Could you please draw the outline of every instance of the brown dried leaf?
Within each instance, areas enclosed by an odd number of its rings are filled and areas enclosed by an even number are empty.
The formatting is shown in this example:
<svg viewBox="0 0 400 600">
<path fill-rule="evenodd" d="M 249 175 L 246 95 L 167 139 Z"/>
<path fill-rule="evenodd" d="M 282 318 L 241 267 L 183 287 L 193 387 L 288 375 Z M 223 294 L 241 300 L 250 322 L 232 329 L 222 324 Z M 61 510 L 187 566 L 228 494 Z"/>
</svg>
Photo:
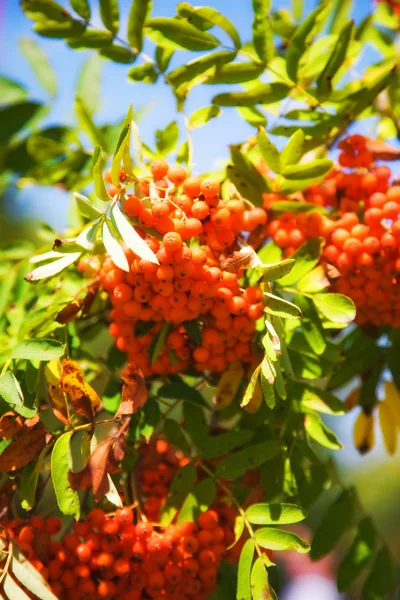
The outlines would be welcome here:
<svg viewBox="0 0 400 600">
<path fill-rule="evenodd" d="M 335 283 L 341 276 L 341 274 L 336 267 L 328 263 L 325 266 L 328 279 L 331 284 Z"/>
<path fill-rule="evenodd" d="M 256 251 L 261 247 L 269 236 L 268 231 L 265 225 L 258 225 L 249 235 L 247 241 L 250 246 Z"/>
<path fill-rule="evenodd" d="M 221 269 L 231 273 L 236 273 L 241 270 L 254 267 L 261 264 L 260 260 L 252 247 L 246 246 L 237 251 L 235 251 L 230 255 L 223 260 L 221 264 Z"/>
<path fill-rule="evenodd" d="M 8 411 L 1 416 L 0 421 L 0 439 L 7 440 L 12 439 L 22 427 L 24 422 L 21 416 L 16 414 L 14 411 Z"/>
<path fill-rule="evenodd" d="M 61 324 L 65 324 L 71 322 L 78 314 L 82 307 L 82 301 L 75 300 L 65 306 L 57 315 L 55 320 Z"/>
<path fill-rule="evenodd" d="M 0 456 L 0 472 L 5 472 L 14 471 L 24 466 L 29 463 L 38 456 L 46 444 L 46 432 L 42 425 L 38 424 L 32 428 L 22 427 L 17 433 L 14 440 L 3 452 Z"/>
<path fill-rule="evenodd" d="M 148 398 L 148 393 L 145 382 L 144 376 L 141 370 L 133 366 L 128 365 L 124 370 L 121 376 L 125 383 L 122 390 L 122 400 L 116 415 L 118 417 L 125 415 L 133 414 L 143 407 Z"/>
<path fill-rule="evenodd" d="M 65 395 L 60 386 L 60 380 L 61 376 L 60 363 L 58 360 L 53 360 L 46 364 L 44 372 L 47 383 L 48 398 L 52 409 L 57 419 L 58 419 L 63 423 L 67 425 L 69 422 Z"/>
<path fill-rule="evenodd" d="M 92 484 L 91 474 L 88 465 L 83 470 L 79 472 L 75 472 L 69 471 L 68 476 L 68 480 L 70 485 L 72 489 L 77 490 L 81 490 L 90 488 Z"/>
<path fill-rule="evenodd" d="M 77 364 L 71 360 L 65 359 L 62 363 L 62 371 L 60 384 L 63 391 L 69 394 L 77 412 L 90 420 L 94 418 L 96 411 L 100 406 L 101 402 L 99 397 L 93 389 L 85 380 L 83 373 Z"/>
<path fill-rule="evenodd" d="M 373 155 L 374 159 L 387 161 L 394 160 L 398 160 L 400 157 L 400 149 L 391 146 L 385 142 L 377 139 L 370 139 L 368 138 L 366 142 L 366 149 Z"/>
<path fill-rule="evenodd" d="M 88 462 L 88 468 L 90 473 L 94 496 L 96 501 L 100 501 L 109 490 L 109 484 L 107 475 L 108 471 L 110 454 L 114 443 L 113 437 L 110 437 L 99 444 L 91 455 Z"/>
<path fill-rule="evenodd" d="M 88 288 L 88 291 L 82 302 L 82 314 L 84 315 L 88 314 L 95 299 L 100 285 L 100 281 L 95 280 Z"/>
</svg>

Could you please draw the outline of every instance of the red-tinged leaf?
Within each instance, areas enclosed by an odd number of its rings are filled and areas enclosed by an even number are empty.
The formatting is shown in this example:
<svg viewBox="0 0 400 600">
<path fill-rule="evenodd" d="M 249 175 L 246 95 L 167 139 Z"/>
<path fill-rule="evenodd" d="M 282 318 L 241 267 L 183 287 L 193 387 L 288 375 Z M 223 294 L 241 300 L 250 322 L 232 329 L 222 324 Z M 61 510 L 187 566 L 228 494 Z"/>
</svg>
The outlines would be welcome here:
<svg viewBox="0 0 400 600">
<path fill-rule="evenodd" d="M 7 440 L 12 439 L 23 426 L 23 421 L 22 417 L 13 411 L 8 411 L 1 416 L 0 421 L 0 440 Z"/>
<path fill-rule="evenodd" d="M 400 157 L 400 149 L 391 146 L 385 142 L 381 140 L 368 138 L 366 142 L 366 149 L 373 155 L 374 159 L 387 161 L 394 160 L 398 160 Z"/>
<path fill-rule="evenodd" d="M 90 473 L 94 497 L 97 502 L 101 500 L 109 491 L 108 470 L 108 465 L 111 451 L 114 443 L 114 438 L 110 437 L 99 444 L 90 457 L 88 463 L 88 468 Z"/>
<path fill-rule="evenodd" d="M 55 321 L 61 324 L 65 324 L 71 322 L 78 314 L 82 307 L 82 302 L 75 300 L 65 306 L 57 315 Z"/>
<path fill-rule="evenodd" d="M 118 417 L 125 415 L 133 414 L 143 407 L 148 398 L 148 393 L 145 382 L 144 376 L 141 370 L 133 366 L 129 366 L 124 369 L 121 377 L 125 383 L 122 390 L 122 400 L 116 416 Z"/>
<path fill-rule="evenodd" d="M 236 273 L 243 269 L 251 268 L 261 264 L 260 260 L 255 252 L 251 246 L 242 247 L 239 251 L 235 251 L 230 255 L 223 260 L 221 264 L 222 269 L 231 273 Z"/>
<path fill-rule="evenodd" d="M 88 291 L 86 295 L 82 301 L 82 314 L 84 315 L 88 314 L 96 297 L 100 285 L 100 281 L 95 281 L 88 287 Z"/>
<path fill-rule="evenodd" d="M 29 463 L 38 456 L 46 444 L 46 432 L 42 425 L 38 424 L 31 428 L 23 426 L 17 433 L 14 440 L 3 452 L 0 456 L 0 472 L 5 472 L 14 471 L 24 466 Z"/>
<path fill-rule="evenodd" d="M 77 412 L 90 420 L 92 420 L 101 403 L 100 398 L 94 390 L 85 380 L 83 373 L 77 364 L 66 358 L 62 364 L 62 371 L 60 384 L 63 391 L 69 394 Z"/>
<path fill-rule="evenodd" d="M 325 267 L 327 276 L 331 284 L 335 283 L 341 276 L 341 275 L 337 268 L 330 264 L 326 264 Z"/>
</svg>

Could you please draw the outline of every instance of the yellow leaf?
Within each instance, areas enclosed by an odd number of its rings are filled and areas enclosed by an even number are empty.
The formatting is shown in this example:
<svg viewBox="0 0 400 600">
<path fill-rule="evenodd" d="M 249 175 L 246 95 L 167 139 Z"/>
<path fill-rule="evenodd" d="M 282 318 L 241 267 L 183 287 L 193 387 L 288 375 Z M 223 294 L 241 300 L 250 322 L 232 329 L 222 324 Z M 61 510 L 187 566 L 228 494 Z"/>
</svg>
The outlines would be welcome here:
<svg viewBox="0 0 400 600">
<path fill-rule="evenodd" d="M 214 399 L 213 401 L 218 411 L 230 405 L 237 393 L 244 375 L 244 371 L 241 363 L 237 361 L 237 362 L 231 364 L 228 368 L 222 375 L 219 381 Z"/>
<path fill-rule="evenodd" d="M 65 393 L 69 394 L 77 412 L 90 420 L 92 420 L 101 403 L 100 398 L 90 385 L 86 382 L 82 371 L 76 363 L 66 358 L 62 363 L 61 388 Z"/>
</svg>

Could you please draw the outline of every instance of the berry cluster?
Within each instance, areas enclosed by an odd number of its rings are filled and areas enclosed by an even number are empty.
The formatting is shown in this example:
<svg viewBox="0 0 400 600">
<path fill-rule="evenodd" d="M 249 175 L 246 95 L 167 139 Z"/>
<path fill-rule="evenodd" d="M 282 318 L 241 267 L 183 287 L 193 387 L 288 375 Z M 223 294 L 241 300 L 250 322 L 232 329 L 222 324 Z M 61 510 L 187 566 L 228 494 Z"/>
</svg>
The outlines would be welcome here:
<svg viewBox="0 0 400 600">
<path fill-rule="evenodd" d="M 314 186 L 304 192 L 304 196 L 307 201 L 321 206 L 330 207 L 329 217 L 314 212 L 296 214 L 286 213 L 268 223 L 269 232 L 276 244 L 283 248 L 285 255 L 289 255 L 308 238 L 320 235 L 327 240 L 322 256 L 322 264 L 335 266 L 341 275 L 333 289 L 352 298 L 357 308 L 357 322 L 400 327 L 400 185 L 390 185 L 390 169 L 386 166 L 374 167 L 372 154 L 366 147 L 366 139 L 359 135 L 352 135 L 338 145 L 342 151 L 339 156 L 339 164 L 347 170 L 336 170 L 320 185 Z"/>
<path fill-rule="evenodd" d="M 18 543 L 25 556 L 41 574 L 59 600 L 113 599 L 123 600 L 205 600 L 214 592 L 218 568 L 222 560 L 236 561 L 245 540 L 241 540 L 233 549 L 226 550 L 235 541 L 234 526 L 236 514 L 233 508 L 221 500 L 200 515 L 197 523 L 185 522 L 163 526 L 158 523 L 161 503 L 167 497 L 173 476 L 189 460 L 162 440 L 142 446 L 139 461 L 138 476 L 143 504 L 140 512 L 126 506 L 107 516 L 100 508 L 91 509 L 86 519 L 75 523 L 72 530 L 60 541 L 53 538 L 61 531 L 61 521 L 56 516 L 45 520 L 36 515 L 26 521 L 16 519 L 4 525 L 10 537 Z"/>
<path fill-rule="evenodd" d="M 248 363 L 251 359 L 251 342 L 255 329 L 255 322 L 263 315 L 262 294 L 257 288 L 242 289 L 240 281 L 244 271 L 233 272 L 222 267 L 227 252 L 238 248 L 236 234 L 242 231 L 253 231 L 258 225 L 265 225 L 267 216 L 263 209 L 245 210 L 245 203 L 239 199 L 223 200 L 220 196 L 220 184 L 213 179 L 188 178 L 183 167 L 168 167 L 167 162 L 159 160 L 150 164 L 153 180 L 140 182 L 139 188 L 144 195 L 155 189 L 157 197 L 128 195 L 121 205 L 124 213 L 137 222 L 135 229 L 155 254 L 159 264 L 137 257 L 130 249 L 126 253 L 130 267 L 129 273 L 122 271 L 106 258 L 99 273 L 103 288 L 109 293 L 112 305 L 110 333 L 115 337 L 117 348 L 129 354 L 129 361 L 140 367 L 146 376 L 182 371 L 190 364 L 200 371 L 222 372 L 229 364 L 239 359 Z M 164 322 L 171 323 L 171 330 L 157 360 L 152 365 L 148 357 L 148 350 Z M 190 340 L 182 323 L 197 320 L 204 339 L 198 347 Z M 150 323 L 144 335 L 137 334 L 137 321 Z"/>
</svg>

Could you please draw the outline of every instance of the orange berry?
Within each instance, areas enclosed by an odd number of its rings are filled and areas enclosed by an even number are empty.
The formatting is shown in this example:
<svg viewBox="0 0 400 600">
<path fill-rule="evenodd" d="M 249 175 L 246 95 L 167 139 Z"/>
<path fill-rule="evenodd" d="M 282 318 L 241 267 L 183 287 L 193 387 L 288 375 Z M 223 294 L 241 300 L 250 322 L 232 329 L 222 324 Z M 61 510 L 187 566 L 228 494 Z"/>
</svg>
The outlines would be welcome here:
<svg viewBox="0 0 400 600">
<path fill-rule="evenodd" d="M 173 184 L 178 185 L 182 184 L 186 178 L 187 177 L 187 173 L 184 167 L 180 166 L 181 165 L 177 165 L 169 168 L 167 174 L 168 178 Z"/>
<path fill-rule="evenodd" d="M 150 170 L 152 174 L 155 179 L 160 179 L 166 176 L 168 171 L 168 164 L 165 160 L 159 159 L 155 160 L 153 160 L 150 164 Z"/>
<path fill-rule="evenodd" d="M 178 250 L 182 247 L 182 240 L 181 236 L 177 233 L 173 231 L 166 233 L 163 238 L 163 242 L 164 246 L 168 253 L 169 252 L 174 252 Z"/>
<path fill-rule="evenodd" d="M 201 183 L 200 188 L 201 192 L 205 198 L 210 198 L 219 194 L 220 190 L 220 183 L 217 181 L 211 178 L 205 178 Z"/>
</svg>

